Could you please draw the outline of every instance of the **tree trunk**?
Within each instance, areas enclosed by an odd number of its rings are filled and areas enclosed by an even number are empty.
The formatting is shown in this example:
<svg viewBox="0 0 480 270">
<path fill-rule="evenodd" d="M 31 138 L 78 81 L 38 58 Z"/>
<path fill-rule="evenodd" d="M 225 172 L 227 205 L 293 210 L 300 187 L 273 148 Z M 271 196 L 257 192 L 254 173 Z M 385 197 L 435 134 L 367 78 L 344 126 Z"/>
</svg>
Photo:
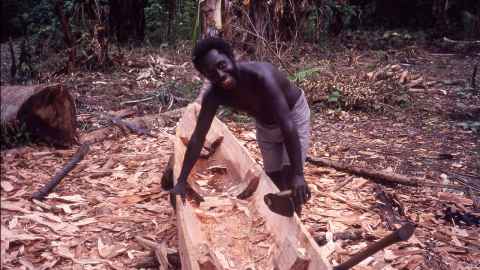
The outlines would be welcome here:
<svg viewBox="0 0 480 270">
<path fill-rule="evenodd" d="M 250 16 L 253 18 L 254 24 L 258 33 L 268 40 L 289 41 L 296 37 L 297 32 L 301 30 L 301 26 L 305 23 L 307 13 L 310 7 L 311 1 L 307 0 L 290 1 L 284 0 L 280 0 L 270 3 L 263 1 L 256 1 L 250 5 L 249 12 Z"/>
<path fill-rule="evenodd" d="M 1 118 L 2 134 L 9 135 L 10 131 L 15 132 L 20 127 L 24 127 L 26 132 L 47 142 L 59 146 L 69 146 L 76 142 L 77 138 L 76 127 L 76 113 L 74 101 L 69 92 L 60 85 L 37 85 L 35 86 L 3 86 L 1 93 Z"/>
<path fill-rule="evenodd" d="M 436 29 L 442 33 L 442 35 L 448 32 L 449 24 L 448 16 L 447 14 L 448 4 L 448 0 L 434 0 L 432 6 L 432 13 L 435 21 Z"/>
<path fill-rule="evenodd" d="M 137 42 L 143 42 L 145 37 L 145 16 L 144 12 L 145 4 L 145 0 L 136 0 L 135 10 L 134 14 L 135 14 L 134 18 L 135 24 L 135 35 Z"/>
<path fill-rule="evenodd" d="M 175 44 L 176 40 L 176 22 L 177 4 L 177 0 L 169 0 L 167 1 L 168 15 L 168 25 L 167 34 L 168 40 L 170 44 L 171 45 Z"/>
<path fill-rule="evenodd" d="M 95 56 L 96 56 L 98 65 L 102 68 L 104 68 L 112 63 L 108 54 L 109 42 L 107 37 L 108 33 L 107 21 L 110 10 L 107 5 L 98 5 L 98 2 L 95 2 L 96 6 L 95 5 L 96 13 L 96 23 L 93 29 L 93 45 Z"/>
<path fill-rule="evenodd" d="M 201 3 L 202 19 L 202 37 L 217 37 L 221 35 L 222 27 L 222 0 L 206 0 Z"/>
<path fill-rule="evenodd" d="M 99 23 L 95 25 L 94 30 L 93 44 L 94 52 L 97 62 L 97 64 L 102 68 L 104 68 L 111 63 L 110 59 L 108 56 L 108 41 L 106 38 L 106 30 L 103 24 Z"/>
<path fill-rule="evenodd" d="M 76 49 L 74 43 L 73 37 L 70 29 L 69 20 L 65 15 L 63 11 L 64 4 L 64 0 L 57 0 L 55 3 L 55 11 L 60 21 L 61 26 L 64 37 L 65 43 L 67 46 L 68 57 L 68 62 L 66 68 L 65 73 L 70 73 L 75 69 L 76 65 Z"/>
<path fill-rule="evenodd" d="M 12 40 L 10 37 L 9 42 L 9 47 L 11 58 L 11 65 L 10 69 L 11 83 L 14 83 L 16 79 L 17 68 L 15 52 L 13 46 Z"/>
</svg>

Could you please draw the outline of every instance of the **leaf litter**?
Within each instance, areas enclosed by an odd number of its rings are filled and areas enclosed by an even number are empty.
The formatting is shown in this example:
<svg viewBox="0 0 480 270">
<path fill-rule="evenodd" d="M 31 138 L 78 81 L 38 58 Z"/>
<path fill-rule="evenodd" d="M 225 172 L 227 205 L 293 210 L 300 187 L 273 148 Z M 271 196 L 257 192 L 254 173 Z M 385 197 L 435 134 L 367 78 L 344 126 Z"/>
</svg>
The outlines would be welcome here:
<svg viewBox="0 0 480 270">
<path fill-rule="evenodd" d="M 63 165 L 70 155 L 60 155 L 54 148 L 42 148 L 43 155 L 33 155 L 34 148 L 23 149 L 21 156 L 18 149 L 2 152 L 2 171 L 6 171 L 10 183 L 16 187 L 22 186 L 26 189 L 3 189 L 1 196 L 1 215 L 2 269 L 17 269 L 21 267 L 28 269 L 46 269 L 51 266 L 57 269 L 69 269 L 81 267 L 100 269 L 128 269 L 137 261 L 146 256 L 144 249 L 134 240 L 135 236 L 146 236 L 160 242 L 165 241 L 169 246 L 176 247 L 175 218 L 166 193 L 160 189 L 160 177 L 164 166 L 172 149 L 169 136 L 163 136 L 160 132 L 155 140 L 134 135 L 129 135 L 118 140 L 106 141 L 94 145 L 91 151 L 81 163 L 90 170 L 96 167 L 100 168 L 111 158 L 116 159 L 112 169 L 123 167 L 133 170 L 122 170 L 122 174 L 112 174 L 96 178 L 92 178 L 77 168 L 67 176 L 51 195 L 43 202 L 35 203 L 29 200 L 29 196 L 47 181 Z M 131 158 L 116 158 L 115 148 Z M 142 177 L 135 177 L 135 171 L 142 171 Z M 19 172 L 26 177 L 16 177 L 14 172 Z M 6 174 L 2 173 L 2 183 Z M 155 181 L 145 181 L 145 179 L 155 179 Z M 45 174 L 37 175 L 42 170 Z"/>
</svg>

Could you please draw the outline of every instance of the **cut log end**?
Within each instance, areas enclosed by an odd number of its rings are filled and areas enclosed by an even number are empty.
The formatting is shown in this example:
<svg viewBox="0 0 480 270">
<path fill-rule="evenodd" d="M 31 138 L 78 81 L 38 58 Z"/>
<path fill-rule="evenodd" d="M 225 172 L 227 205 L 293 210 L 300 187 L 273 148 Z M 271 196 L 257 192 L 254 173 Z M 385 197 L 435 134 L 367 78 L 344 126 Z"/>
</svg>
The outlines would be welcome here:
<svg viewBox="0 0 480 270">
<path fill-rule="evenodd" d="M 61 85 L 14 86 L 6 86 L 2 88 L 1 95 L 1 110 L 2 114 L 1 118 L 2 128 L 7 127 L 13 128 L 22 126 L 33 136 L 56 146 L 67 147 L 72 145 L 77 141 L 76 122 L 76 113 L 74 101 L 72 97 L 66 89 Z"/>
</svg>

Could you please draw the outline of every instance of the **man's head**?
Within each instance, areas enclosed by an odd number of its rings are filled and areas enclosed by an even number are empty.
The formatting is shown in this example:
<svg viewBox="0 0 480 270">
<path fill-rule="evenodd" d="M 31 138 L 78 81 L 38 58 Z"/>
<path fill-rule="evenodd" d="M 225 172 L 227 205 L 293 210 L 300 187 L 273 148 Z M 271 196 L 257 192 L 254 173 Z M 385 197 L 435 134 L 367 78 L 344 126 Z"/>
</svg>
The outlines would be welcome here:
<svg viewBox="0 0 480 270">
<path fill-rule="evenodd" d="M 192 60 L 196 69 L 215 85 L 227 90 L 234 88 L 236 83 L 236 66 L 232 50 L 228 43 L 221 39 L 217 38 L 208 38 L 199 41 L 195 47 L 192 54 Z"/>
</svg>

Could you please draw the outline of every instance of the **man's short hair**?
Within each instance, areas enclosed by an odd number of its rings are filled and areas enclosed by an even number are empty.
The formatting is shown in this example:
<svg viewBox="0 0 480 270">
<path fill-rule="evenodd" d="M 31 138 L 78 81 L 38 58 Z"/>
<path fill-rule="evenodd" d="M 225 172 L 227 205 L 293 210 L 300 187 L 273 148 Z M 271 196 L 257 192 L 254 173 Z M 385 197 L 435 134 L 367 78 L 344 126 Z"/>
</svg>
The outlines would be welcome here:
<svg viewBox="0 0 480 270">
<path fill-rule="evenodd" d="M 234 62 L 234 58 L 233 51 L 230 45 L 224 40 L 220 38 L 215 38 L 209 37 L 211 38 L 206 38 L 198 41 L 192 53 L 192 60 L 194 65 L 197 70 L 200 70 L 199 67 L 201 59 L 207 54 L 210 50 L 215 49 L 222 53 L 226 55 Z"/>
</svg>

